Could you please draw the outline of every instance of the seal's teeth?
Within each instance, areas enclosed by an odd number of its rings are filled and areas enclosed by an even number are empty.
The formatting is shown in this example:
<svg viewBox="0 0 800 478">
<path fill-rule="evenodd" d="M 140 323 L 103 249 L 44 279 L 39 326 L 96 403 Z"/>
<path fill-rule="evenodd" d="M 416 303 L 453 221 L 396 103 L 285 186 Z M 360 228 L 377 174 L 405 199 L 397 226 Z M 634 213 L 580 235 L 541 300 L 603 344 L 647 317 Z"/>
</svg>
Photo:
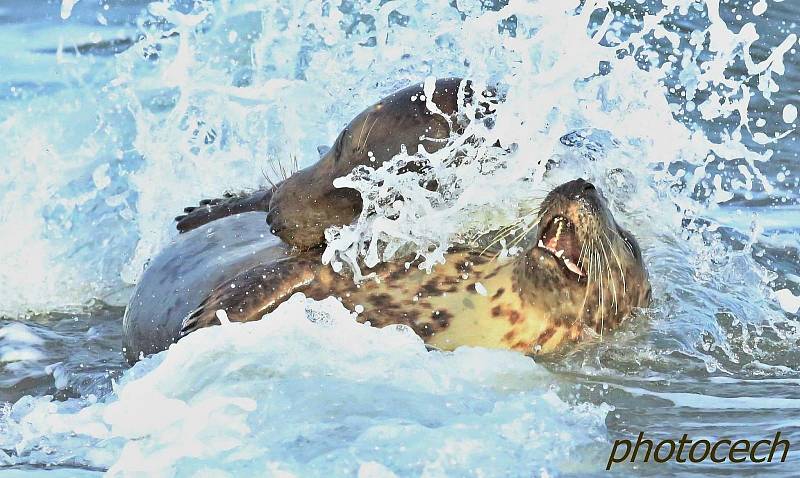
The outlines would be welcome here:
<svg viewBox="0 0 800 478">
<path fill-rule="evenodd" d="M 545 246 L 542 240 L 540 239 L 537 246 L 541 248 L 545 248 Z"/>
<path fill-rule="evenodd" d="M 565 257 L 564 262 L 568 269 L 573 272 L 580 276 L 584 276 L 584 274 L 582 270 L 575 264 L 568 259 L 566 258 Z"/>
<path fill-rule="evenodd" d="M 564 223 L 563 221 L 558 221 L 558 225 L 556 233 L 554 240 L 554 243 L 557 244 L 563 229 Z"/>
<path fill-rule="evenodd" d="M 563 256 L 564 252 L 564 250 L 560 250 L 555 253 L 556 257 L 561 258 Z M 568 259 L 565 259 L 565 261 L 568 261 Z"/>
</svg>

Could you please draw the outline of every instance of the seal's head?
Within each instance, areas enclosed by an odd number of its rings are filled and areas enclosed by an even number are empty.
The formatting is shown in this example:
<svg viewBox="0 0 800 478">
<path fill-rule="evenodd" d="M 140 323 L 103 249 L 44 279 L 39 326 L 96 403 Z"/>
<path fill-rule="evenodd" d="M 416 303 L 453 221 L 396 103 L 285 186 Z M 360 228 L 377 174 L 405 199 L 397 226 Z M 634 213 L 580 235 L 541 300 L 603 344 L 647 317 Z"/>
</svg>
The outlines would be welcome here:
<svg viewBox="0 0 800 478">
<path fill-rule="evenodd" d="M 559 185 L 547 195 L 540 208 L 535 242 L 516 266 L 515 286 L 523 301 L 538 309 L 558 326 L 570 328 L 573 338 L 586 326 L 599 333 L 614 327 L 635 308 L 648 306 L 651 289 L 639 246 L 633 236 L 617 224 L 602 193 L 582 178 Z"/>
<path fill-rule="evenodd" d="M 457 113 L 475 109 L 474 117 L 481 118 L 491 113 L 497 100 L 496 92 L 490 88 L 481 95 L 475 95 L 470 81 L 457 78 L 437 79 L 432 95 L 424 84 L 415 84 L 387 96 L 355 117 L 339 135 L 333 145 L 315 164 L 294 174 L 279 185 L 271 198 L 267 219 L 271 231 L 289 245 L 302 250 L 311 249 L 325 243 L 325 229 L 331 226 L 340 226 L 352 223 L 362 210 L 361 194 L 355 189 L 334 187 L 334 179 L 349 175 L 358 166 L 377 168 L 405 149 L 411 154 L 423 149 L 427 152 L 437 151 L 444 146 L 452 133 L 462 134 L 464 125 L 460 123 L 467 115 Z M 413 171 L 414 165 L 407 165 Z"/>
</svg>

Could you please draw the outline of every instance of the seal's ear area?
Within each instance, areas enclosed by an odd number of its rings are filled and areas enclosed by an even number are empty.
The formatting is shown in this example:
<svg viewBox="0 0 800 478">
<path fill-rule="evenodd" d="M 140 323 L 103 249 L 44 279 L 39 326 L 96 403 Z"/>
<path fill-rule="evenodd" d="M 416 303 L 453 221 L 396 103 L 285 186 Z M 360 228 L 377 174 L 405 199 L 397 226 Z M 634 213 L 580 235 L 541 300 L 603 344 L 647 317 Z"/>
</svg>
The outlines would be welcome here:
<svg viewBox="0 0 800 478">
<path fill-rule="evenodd" d="M 220 325 L 218 311 L 223 311 L 230 322 L 245 322 L 258 320 L 265 314 L 270 312 L 296 292 L 301 291 L 315 280 L 321 267 L 318 260 L 293 258 L 293 260 L 257 266 L 242 272 L 231 279 L 221 284 L 208 295 L 199 306 L 182 321 L 179 336 L 181 338 L 198 329 L 213 325 Z"/>
<path fill-rule="evenodd" d="M 175 217 L 176 227 L 180 233 L 184 233 L 223 217 L 246 212 L 259 211 L 267 212 L 273 191 L 271 187 L 251 192 L 225 193 L 222 198 L 200 200 L 200 205 L 184 208 L 186 214 Z"/>
</svg>

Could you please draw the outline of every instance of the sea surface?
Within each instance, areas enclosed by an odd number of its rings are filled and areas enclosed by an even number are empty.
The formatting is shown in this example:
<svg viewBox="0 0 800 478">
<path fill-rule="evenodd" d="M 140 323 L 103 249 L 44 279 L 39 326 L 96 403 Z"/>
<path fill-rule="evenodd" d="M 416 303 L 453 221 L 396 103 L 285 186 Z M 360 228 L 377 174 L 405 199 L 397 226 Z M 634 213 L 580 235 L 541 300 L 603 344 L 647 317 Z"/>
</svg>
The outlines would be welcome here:
<svg viewBox="0 0 800 478">
<path fill-rule="evenodd" d="M 190 1 L 0 0 L 0 476 L 39 476 L 393 476 L 603 476 L 613 440 L 645 434 L 652 439 L 769 439 L 779 432 L 794 445 L 785 464 L 625 463 L 611 469 L 620 476 L 796 476 L 800 458 L 800 191 L 798 112 L 800 105 L 800 3 L 796 0 L 723 1 L 321 0 Z M 480 84 L 498 85 L 505 98 L 492 124 L 472 132 L 486 140 L 467 150 L 466 166 L 436 179 L 448 187 L 448 197 L 413 196 L 390 223 L 366 216 L 349 228 L 331 232 L 327 255 L 337 267 L 357 256 L 369 240 L 418 250 L 433 268 L 448 245 L 510 223 L 534 208 L 553 185 L 579 176 L 592 180 L 607 196 L 617 219 L 638 237 L 650 272 L 655 302 L 614 332 L 548 356 L 532 358 L 511 352 L 466 347 L 451 353 L 427 352 L 420 339 L 402 328 L 378 329 L 359 324 L 333 297 L 319 303 L 297 296 L 260 322 L 205 329 L 131 368 L 121 354 L 121 323 L 125 305 L 146 262 L 176 235 L 172 218 L 201 199 L 268 184 L 296 164 L 311 165 L 355 114 L 397 88 L 446 76 L 470 77 Z M 342 179 L 379 205 L 405 187 L 382 169 L 367 177 Z"/>
</svg>

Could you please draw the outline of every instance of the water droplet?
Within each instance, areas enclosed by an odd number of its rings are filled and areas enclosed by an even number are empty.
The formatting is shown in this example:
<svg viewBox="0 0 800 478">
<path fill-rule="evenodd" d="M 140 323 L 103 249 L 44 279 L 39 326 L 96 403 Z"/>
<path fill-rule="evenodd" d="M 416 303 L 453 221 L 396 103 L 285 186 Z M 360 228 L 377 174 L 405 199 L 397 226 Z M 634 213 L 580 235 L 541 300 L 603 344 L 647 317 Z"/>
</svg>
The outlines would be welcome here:
<svg viewBox="0 0 800 478">
<path fill-rule="evenodd" d="M 796 119 L 798 115 L 798 111 L 796 106 L 792 104 L 787 104 L 783 109 L 782 116 L 784 122 L 789 124 L 793 123 Z"/>
</svg>

